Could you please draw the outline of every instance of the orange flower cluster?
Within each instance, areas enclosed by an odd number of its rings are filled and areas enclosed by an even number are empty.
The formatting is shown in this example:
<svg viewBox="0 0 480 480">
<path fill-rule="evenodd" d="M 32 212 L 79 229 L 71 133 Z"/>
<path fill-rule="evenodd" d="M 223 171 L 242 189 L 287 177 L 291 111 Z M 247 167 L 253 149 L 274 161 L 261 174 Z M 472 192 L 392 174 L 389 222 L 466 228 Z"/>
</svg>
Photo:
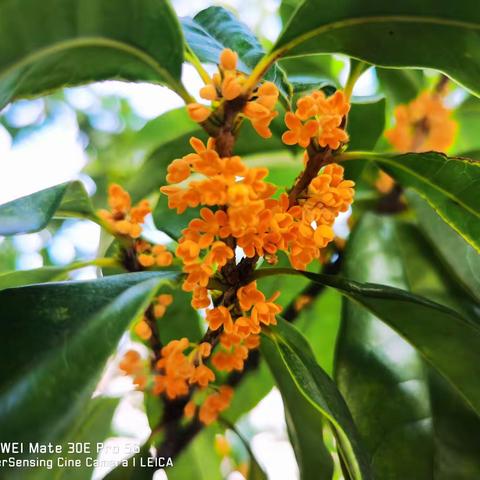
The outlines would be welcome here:
<svg viewBox="0 0 480 480">
<path fill-rule="evenodd" d="M 130 350 L 125 353 L 119 365 L 120 370 L 125 374 L 133 376 L 133 382 L 139 390 L 144 390 L 146 386 L 147 382 L 147 376 L 146 372 L 145 365 L 140 355 L 136 350 Z"/>
<path fill-rule="evenodd" d="M 213 75 L 211 81 L 200 90 L 200 96 L 204 99 L 211 101 L 216 106 L 220 100 L 231 101 L 248 94 L 242 89 L 246 79 L 245 75 L 237 70 L 238 54 L 227 48 L 223 50 L 220 56 L 219 71 Z M 243 116 L 250 120 L 254 128 L 261 137 L 268 138 L 272 135 L 269 125 L 278 113 L 273 111 L 279 95 L 277 87 L 271 82 L 265 82 L 245 98 L 245 105 L 242 110 Z M 203 122 L 211 115 L 212 109 L 197 103 L 192 103 L 187 106 L 190 117 L 197 122 Z"/>
<path fill-rule="evenodd" d="M 153 314 L 156 319 L 163 317 L 165 313 L 167 308 L 173 301 L 173 296 L 169 294 L 162 294 L 157 296 L 153 303 Z M 145 314 L 140 321 L 134 326 L 134 331 L 139 338 L 143 340 L 149 340 L 152 335 L 152 331 L 148 320 Z"/>
<path fill-rule="evenodd" d="M 341 144 L 348 141 L 348 135 L 342 127 L 342 122 L 350 107 L 347 97 L 342 91 L 336 91 L 331 97 L 326 97 L 323 91 L 315 91 L 311 95 L 307 95 L 299 99 L 297 103 L 297 108 L 295 112 L 287 112 L 285 116 L 285 122 L 289 130 L 283 134 L 282 139 L 287 145 L 293 145 L 297 144 L 303 148 L 307 148 L 312 140 L 315 139 L 320 147 L 328 147 L 334 150 L 338 149 Z"/>
<path fill-rule="evenodd" d="M 212 357 L 212 365 L 219 371 L 243 370 L 244 362 L 248 356 L 248 350 L 257 348 L 260 342 L 259 335 L 262 325 L 276 325 L 275 315 L 281 312 L 281 307 L 273 302 L 278 298 L 279 292 L 267 300 L 262 292 L 257 289 L 256 281 L 237 290 L 237 299 L 236 310 L 240 313 L 233 318 L 229 309 L 223 306 L 216 307 L 207 311 L 206 318 L 211 330 L 216 331 L 223 326 L 223 331 L 220 337 L 221 349 L 215 352 Z"/>
<path fill-rule="evenodd" d="M 135 249 L 137 253 L 137 259 L 140 265 L 147 268 L 156 265 L 162 267 L 171 265 L 173 260 L 173 256 L 171 252 L 169 252 L 165 246 L 159 244 L 155 245 L 143 240 L 137 240 L 135 244 Z"/>
<path fill-rule="evenodd" d="M 169 294 L 161 294 L 156 297 L 156 298 L 154 302 L 154 317 L 159 318 L 163 317 L 166 311 L 167 307 L 173 303 L 173 296 Z"/>
<path fill-rule="evenodd" d="M 142 225 L 147 215 L 151 213 L 151 209 L 148 200 L 142 200 L 134 207 L 131 206 L 131 199 L 130 194 L 117 184 L 113 184 L 109 186 L 108 195 L 108 202 L 111 210 L 99 210 L 98 215 L 106 222 L 112 233 L 133 239 L 133 247 L 136 253 L 138 262 L 141 266 L 146 268 L 154 266 L 164 267 L 172 264 L 173 258 L 172 253 L 168 251 L 164 245 L 154 245 L 144 240 L 139 238 L 142 232 Z"/>
<path fill-rule="evenodd" d="M 451 118 L 451 111 L 445 107 L 440 94 L 425 91 L 407 105 L 398 105 L 395 110 L 395 126 L 384 134 L 398 152 L 420 152 L 432 150 L 444 152 L 453 144 L 458 124 Z"/>
<path fill-rule="evenodd" d="M 161 191 L 168 196 L 169 207 L 182 214 L 186 209 L 201 206 L 200 217 L 191 221 L 183 231 L 175 255 L 182 259 L 185 275 L 183 290 L 192 292 L 192 307 L 207 308 L 206 318 L 210 331 L 219 331 L 219 345 L 211 357 L 211 365 L 218 371 L 242 370 L 250 349 L 258 348 L 261 328 L 265 325 L 274 325 L 281 307 L 275 303 L 278 293 L 268 300 L 254 282 L 237 289 L 234 303 L 227 305 L 220 304 L 210 309 L 209 282 L 227 263 L 236 261 L 234 248 L 239 247 L 247 258 L 264 257 L 274 263 L 277 251 L 286 251 L 294 268 L 305 268 L 334 237 L 332 226 L 338 214 L 348 209 L 353 199 L 353 182 L 343 179 L 343 168 L 336 164 L 327 164 L 292 206 L 286 193 L 274 200 L 275 187 L 265 181 L 269 171 L 265 168 L 248 168 L 238 156 L 221 157 L 216 150 L 215 140 L 210 138 L 206 144 L 193 137 L 190 142 L 194 152 L 172 162 L 168 168 L 167 182 L 177 184 L 162 187 Z M 348 111 L 349 106 L 341 92 L 327 99 L 320 91 L 299 101 L 296 118 L 307 119 L 314 115 L 317 141 L 338 149 L 334 142 L 343 142 L 348 138 L 340 126 L 343 117 Z M 177 353 L 176 376 L 168 395 L 186 395 L 194 366 L 185 362 L 186 356 Z M 168 374 L 161 377 L 159 392 L 166 389 Z M 188 181 L 192 173 L 199 174 L 201 178 Z M 306 109 L 307 104 L 312 98 L 315 102 Z M 267 106 L 273 110 L 274 102 Z M 251 104 L 247 109 L 256 109 Z"/>
<path fill-rule="evenodd" d="M 136 207 L 132 207 L 130 195 L 119 184 L 113 184 L 109 186 L 108 195 L 108 203 L 111 210 L 100 210 L 98 214 L 107 224 L 114 233 L 127 236 L 134 238 L 138 238 L 142 231 L 141 225 L 148 214 L 152 212 L 148 200 L 141 200 Z"/>
<path fill-rule="evenodd" d="M 275 187 L 264 180 L 268 173 L 267 168 L 248 168 L 238 156 L 221 158 L 215 149 L 215 141 L 211 138 L 206 145 L 197 138 L 192 138 L 190 142 L 195 152 L 173 162 L 168 169 L 168 181 L 180 181 L 187 180 L 185 174 L 179 175 L 179 164 L 188 166 L 188 175 L 192 172 L 201 174 L 205 179 L 191 181 L 184 187 L 176 185 L 162 187 L 161 191 L 168 196 L 169 207 L 175 209 L 181 214 L 185 209 L 205 205 L 200 212 L 200 218 L 192 220 L 184 231 L 176 251 L 176 256 L 182 259 L 187 277 L 183 286 L 185 290 L 194 292 L 194 303 L 196 308 L 204 308 L 210 304 L 205 290 L 216 269 L 223 267 L 226 263 L 234 258 L 234 252 L 226 238 L 233 237 L 237 239 L 238 245 L 249 251 L 252 257 L 255 253 L 253 242 L 260 242 L 267 232 L 258 232 L 257 227 L 266 223 L 271 215 L 266 203 L 269 198 L 275 191 Z M 215 211 L 207 207 L 222 207 Z M 263 211 L 262 223 L 259 218 Z M 258 250 L 264 252 L 260 244 Z"/>
<path fill-rule="evenodd" d="M 179 340 L 173 340 L 161 349 L 161 359 L 157 362 L 156 367 L 160 374 L 154 376 L 154 384 L 153 393 L 157 395 L 164 393 L 171 399 L 188 394 L 190 385 L 196 384 L 200 387 L 204 388 L 216 378 L 212 370 L 203 364 L 203 358 L 208 357 L 211 352 L 211 345 L 208 343 L 201 343 L 193 348 L 189 354 L 185 356 L 185 350 L 192 346 L 186 337 Z"/>
<path fill-rule="evenodd" d="M 226 385 L 222 385 L 217 389 L 219 390 L 207 396 L 203 402 L 199 409 L 199 418 L 205 425 L 209 425 L 217 419 L 219 414 L 229 406 L 233 395 L 233 388 Z M 187 403 L 184 410 L 184 414 L 186 418 L 192 418 L 195 414 L 197 407 L 196 403 L 192 400 Z"/>
<path fill-rule="evenodd" d="M 238 157 L 220 158 L 214 149 L 205 147 L 203 154 L 215 159 L 218 165 L 214 174 L 206 175 L 208 179 L 191 181 L 186 187 L 174 186 L 163 186 L 160 190 L 168 196 L 169 208 L 176 208 L 179 214 L 189 207 L 196 207 L 200 204 L 224 207 L 216 211 L 206 207 L 201 209 L 200 218 L 191 221 L 180 240 L 175 254 L 184 262 L 184 271 L 188 274 L 184 286 L 185 291 L 193 291 L 195 308 L 206 308 L 209 304 L 205 289 L 215 271 L 214 266 L 223 267 L 234 255 L 234 251 L 225 242 L 226 238 L 233 237 L 247 257 L 262 256 L 274 256 L 280 249 L 289 253 L 292 266 L 302 269 L 320 255 L 320 251 L 334 238 L 332 226 L 339 213 L 347 210 L 354 199 L 353 182 L 343 179 L 343 168 L 336 164 L 327 165 L 320 174 L 310 183 L 306 198 L 300 199 L 298 205 L 290 206 L 288 196 L 283 193 L 278 200 L 270 198 L 276 188 L 263 180 L 268 174 L 267 168 L 247 168 Z M 205 170 L 196 167 L 196 162 L 203 156 L 194 154 L 190 164 L 191 170 L 204 174 Z M 233 160 L 237 166 L 235 174 L 227 171 Z M 200 141 L 194 138 L 190 141 L 195 146 Z M 214 146 L 211 139 L 210 147 Z"/>
<path fill-rule="evenodd" d="M 190 399 L 185 408 L 185 417 L 192 418 L 198 412 L 198 417 L 205 425 L 212 422 L 228 407 L 234 390 L 226 385 L 218 387 L 212 385 L 218 372 L 242 371 L 250 350 L 259 347 L 261 328 L 277 324 L 276 316 L 282 309 L 276 302 L 279 292 L 268 298 L 258 289 L 255 281 L 242 285 L 229 279 L 229 272 L 238 266 L 236 256 L 240 254 L 254 266 L 259 256 L 274 264 L 279 251 L 286 252 L 294 268 L 304 269 L 315 259 L 320 258 L 321 251 L 334 237 L 332 226 L 339 213 L 347 210 L 353 201 L 354 183 L 343 178 L 343 167 L 333 163 L 324 166 L 316 177 L 293 200 L 285 193 L 274 199 L 276 187 L 266 181 L 268 168 L 249 168 L 239 156 L 220 156 L 215 139 L 211 138 L 205 143 L 194 137 L 190 140 L 193 152 L 169 164 L 166 178 L 169 185 L 161 188 L 161 192 L 168 196 L 168 206 L 181 214 L 188 208 L 201 207 L 199 217 L 192 220 L 182 232 L 175 254 L 183 263 L 184 279 L 182 289 L 192 293 L 192 307 L 206 310 L 206 321 L 209 328 L 205 338 L 216 338 L 210 343 L 191 344 L 187 338 L 173 340 L 161 349 L 153 377 L 153 393 L 170 399 L 190 395 Z M 341 91 L 328 98 L 320 91 L 298 100 L 296 113 L 288 113 L 285 120 L 290 130 L 282 136 L 286 144 L 299 144 L 305 148 L 313 141 L 315 147 L 337 149 L 349 139 L 341 124 L 350 108 L 345 96 Z M 238 115 L 247 117 L 261 137 L 270 137 L 269 124 L 276 114 L 274 110 L 279 92 L 271 82 L 262 83 L 247 99 L 244 89 L 245 76 L 237 71 L 237 54 L 227 49 L 222 52 L 218 71 L 201 91 L 201 96 L 211 101 L 214 107 L 238 99 L 241 110 Z M 165 265 L 172 261 L 171 255 L 163 248 L 145 243 L 137 243 L 138 262 L 143 266 Z M 189 113 L 194 120 L 201 122 L 210 116 L 211 110 L 199 104 L 188 105 Z M 227 281 L 231 287 L 229 294 L 216 295 L 213 307 L 209 289 L 219 281 Z M 160 294 L 154 305 L 155 317 L 162 317 L 172 297 Z M 148 338 L 152 333 L 145 318 L 137 325 L 136 332 L 142 338 Z"/>
</svg>

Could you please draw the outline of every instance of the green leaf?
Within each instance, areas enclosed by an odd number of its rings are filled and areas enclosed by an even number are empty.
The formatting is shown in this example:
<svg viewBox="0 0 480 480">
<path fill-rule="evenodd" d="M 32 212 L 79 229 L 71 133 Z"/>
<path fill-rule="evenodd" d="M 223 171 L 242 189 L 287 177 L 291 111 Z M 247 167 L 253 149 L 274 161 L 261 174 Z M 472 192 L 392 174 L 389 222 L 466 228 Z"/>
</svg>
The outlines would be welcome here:
<svg viewBox="0 0 480 480">
<path fill-rule="evenodd" d="M 175 480 L 196 479 L 201 480 L 223 480 L 220 468 L 220 464 L 221 460 L 213 447 L 215 434 L 215 426 L 204 429 L 178 458 L 174 463 L 174 467 L 168 470 L 168 480 Z"/>
<path fill-rule="evenodd" d="M 203 332 L 201 327 L 199 314 L 191 305 L 191 294 L 186 292 L 179 288 L 174 289 L 163 287 L 159 293 L 167 293 L 173 295 L 173 300 L 172 304 L 168 306 L 165 315 L 157 320 L 157 326 L 162 343 L 166 344 L 172 340 L 187 337 L 190 341 L 195 342 L 200 341 Z"/>
<path fill-rule="evenodd" d="M 295 321 L 295 326 L 309 341 L 315 357 L 319 365 L 331 376 L 333 376 L 334 355 L 336 340 L 340 324 L 341 314 L 340 316 L 342 296 L 337 291 L 330 289 L 325 289 L 313 302 L 302 310 Z"/>
<path fill-rule="evenodd" d="M 478 131 L 480 127 L 480 99 L 473 96 L 468 96 L 465 101 L 460 104 L 453 112 L 453 118 L 458 124 L 456 136 L 454 144 L 451 149 L 451 151 L 463 157 L 479 159 L 478 156 L 474 156 L 466 155 L 465 152 L 469 152 L 476 151 L 477 155 L 480 148 L 480 140 L 478 135 Z"/>
<path fill-rule="evenodd" d="M 317 90 L 323 90 L 327 96 L 332 94 L 336 91 L 336 87 L 329 79 L 311 75 L 299 76 L 290 76 L 289 80 L 292 86 L 293 93 L 293 97 L 292 104 L 295 104 L 300 97 L 307 94 Z"/>
<path fill-rule="evenodd" d="M 247 373 L 240 383 L 235 388 L 235 393 L 229 408 L 221 416 L 232 423 L 234 423 L 243 415 L 251 410 L 270 392 L 274 385 L 272 377 L 264 361 L 260 359 L 258 369 L 254 371 Z"/>
<path fill-rule="evenodd" d="M 478 453 L 478 446 L 480 442 L 480 422 L 479 418 L 448 385 L 442 377 L 430 368 L 429 373 L 429 381 L 432 415 L 434 420 L 435 440 L 435 447 L 438 454 L 435 458 L 435 479 L 442 480 L 449 480 L 454 478 L 460 480 L 468 480 L 480 477 L 480 463 Z"/>
<path fill-rule="evenodd" d="M 413 192 L 407 192 L 409 202 L 413 206 L 417 213 L 419 227 L 424 233 L 433 246 L 438 253 L 442 260 L 455 275 L 456 281 L 460 282 L 464 288 L 480 301 L 480 255 L 459 235 L 443 221 L 431 207 L 418 195 Z"/>
<path fill-rule="evenodd" d="M 250 460 L 249 467 L 248 476 L 247 480 L 268 480 L 268 478 L 266 474 L 258 462 L 254 455 L 251 455 Z"/>
<path fill-rule="evenodd" d="M 384 98 L 374 98 L 361 101 L 354 99 L 351 104 L 351 109 L 348 115 L 347 130 L 350 138 L 348 146 L 348 150 L 373 150 L 383 132 L 385 125 L 385 109 L 386 103 Z M 357 181 L 366 165 L 367 161 L 345 162 L 345 178 Z"/>
<path fill-rule="evenodd" d="M 187 208 L 182 214 L 178 214 L 176 210 L 171 210 L 168 206 L 168 198 L 164 195 L 160 195 L 160 196 L 153 212 L 153 217 L 155 225 L 158 229 L 169 235 L 172 239 L 177 240 L 181 237 L 183 229 L 187 227 L 190 221 L 200 216 L 200 208 Z"/>
<path fill-rule="evenodd" d="M 334 467 L 333 460 L 323 438 L 324 432 L 327 427 L 327 422 L 312 409 L 302 400 L 288 402 L 286 398 L 295 398 L 299 395 L 295 384 L 291 380 L 287 379 L 282 383 L 278 382 L 284 400 L 285 416 L 289 438 L 296 456 L 301 478 L 307 480 L 331 480 L 333 475 Z M 275 368 L 283 368 L 281 364 Z"/>
<path fill-rule="evenodd" d="M 316 77 L 325 79 L 337 86 L 339 85 L 339 77 L 344 67 L 344 62 L 330 55 L 309 55 L 307 56 L 284 58 L 280 59 L 278 63 L 287 74 L 287 78 L 304 77 Z"/>
<path fill-rule="evenodd" d="M 301 2 L 301 0 L 282 0 L 280 6 L 279 11 L 282 22 L 282 26 L 289 22 L 288 21 L 294 12 L 295 10 Z"/>
<path fill-rule="evenodd" d="M 186 93 L 180 82 L 181 66 L 183 59 L 183 40 L 181 30 L 175 14 L 167 0 L 119 0 L 113 3 L 108 0 L 47 0 L 40 2 L 33 0 L 14 0 L 0 3 L 0 109 L 13 99 L 41 95 L 58 88 L 108 79 L 165 83 L 181 94 Z"/>
<path fill-rule="evenodd" d="M 404 187 L 412 187 L 435 209 L 438 214 L 468 242 L 477 250 L 480 251 L 480 202 L 478 202 L 478 191 L 480 187 L 480 162 L 462 158 L 452 158 L 436 152 L 428 152 L 424 153 L 411 153 L 402 155 L 374 154 L 367 153 L 360 158 L 369 158 L 373 160 Z M 353 159 L 356 153 L 351 153 Z"/>
<path fill-rule="evenodd" d="M 48 266 L 29 270 L 9 271 L 4 273 L 0 273 L 0 290 L 27 285 L 45 283 L 52 281 L 56 281 L 65 280 L 68 276 L 68 272 L 90 266 L 95 266 L 104 267 L 109 264 L 115 264 L 111 259 L 98 258 L 94 260 L 82 262 L 76 262 L 61 266 Z M 118 267 L 119 273 L 125 272 Z"/>
<path fill-rule="evenodd" d="M 396 69 L 385 69 L 377 67 L 375 70 L 382 90 L 386 95 L 387 99 L 397 104 L 404 104 L 409 102 L 416 98 L 422 90 L 426 88 L 424 74 L 421 70 L 405 69 L 400 70 Z"/>
<path fill-rule="evenodd" d="M 378 140 L 382 134 L 385 126 L 385 98 L 373 98 L 363 99 L 353 97 L 351 105 L 351 109 L 348 115 L 347 131 L 350 137 L 348 148 L 351 150 L 373 150 Z"/>
<path fill-rule="evenodd" d="M 370 0 L 366 2 L 353 2 L 349 0 L 339 0 L 333 3 L 326 0 L 304 0 L 296 10 L 272 49 L 271 58 L 322 53 L 342 53 L 380 66 L 401 68 L 412 67 L 437 69 L 452 77 L 467 88 L 478 93 L 478 77 L 480 69 L 480 37 L 479 33 L 480 15 L 477 5 L 468 0 L 462 0 L 456 4 L 454 10 L 449 0 L 440 0 L 426 4 L 410 0 L 399 3 L 380 0 Z M 443 51 L 444 55 L 432 55 L 432 51 Z"/>
<path fill-rule="evenodd" d="M 461 313 L 449 307 L 399 289 L 372 283 L 362 283 L 335 276 L 287 269 L 270 268 L 258 271 L 255 278 L 272 275 L 287 274 L 303 275 L 314 281 L 339 290 L 342 294 L 366 308 L 391 327 L 416 348 L 431 365 L 435 368 L 452 384 L 475 411 L 480 414 L 480 391 L 471 384 L 471 379 L 480 375 L 480 330 L 478 306 L 463 305 L 455 305 Z M 375 268 L 388 268 L 388 264 L 377 263 Z M 453 357 L 456 361 L 452 362 Z"/>
<path fill-rule="evenodd" d="M 295 428 L 299 440 L 307 442 L 296 453 L 302 472 L 303 479 L 331 478 L 331 461 L 323 441 L 323 426 L 328 424 L 332 429 L 338 442 L 340 454 L 351 479 L 372 479 L 367 462 L 359 440 L 356 428 L 344 400 L 331 379 L 317 364 L 309 345 L 304 338 L 294 327 L 281 319 L 269 336 L 263 334 L 261 350 L 275 378 L 284 399 L 288 415 L 293 421 L 288 423 Z M 302 435 L 305 430 L 306 438 L 302 440 Z"/>
<path fill-rule="evenodd" d="M 396 479 L 413 478 L 420 480 L 448 478 L 446 466 L 455 464 L 455 478 L 475 478 L 463 475 L 469 470 L 464 468 L 468 463 L 480 465 L 468 448 L 468 439 L 476 427 L 478 432 L 472 438 L 480 435 L 480 420 L 443 378 L 434 374 L 415 349 L 373 314 L 352 301 L 345 299 L 342 326 L 337 346 L 336 376 L 339 387 L 345 397 L 371 456 L 375 477 Z M 453 306 L 461 304 L 463 299 L 457 293 L 426 242 L 415 228 L 391 218 L 366 215 L 360 222 L 350 240 L 344 264 L 345 274 L 358 281 L 373 281 L 407 289 Z M 454 407 L 458 417 L 446 412 L 446 403 Z M 475 427 L 468 428 L 467 418 Z M 477 382 L 471 377 L 472 388 Z M 430 381 L 433 375 L 436 379 L 435 384 Z"/>
<path fill-rule="evenodd" d="M 45 283 L 51 281 L 64 279 L 64 277 L 69 270 L 67 267 L 51 267 L 49 266 L 36 269 L 8 272 L 0 274 L 0 290 L 26 285 L 41 283 Z"/>
<path fill-rule="evenodd" d="M 131 195 L 133 201 L 137 201 L 153 192 L 158 193 L 158 188 L 166 183 L 165 179 L 168 165 L 175 159 L 184 156 L 192 150 L 188 140 L 193 136 L 205 139 L 205 135 L 200 126 L 189 118 L 186 109 L 182 107 L 169 111 L 150 121 L 139 131 L 136 140 L 136 150 L 143 154 L 146 159 L 137 172 L 127 184 L 126 188 Z"/>
<path fill-rule="evenodd" d="M 133 320 L 143 313 L 162 281 L 173 278 L 175 274 L 154 272 L 118 275 L 92 281 L 53 283 L 4 290 L 0 292 L 0 402 L 0 427 L 4 441 L 51 441 L 64 434 L 90 396 L 107 359 L 114 350 L 122 334 Z"/>
<path fill-rule="evenodd" d="M 339 277 L 303 272 L 310 279 L 337 289 L 347 297 L 365 307 L 412 344 L 432 366 L 442 373 L 476 411 L 480 413 L 480 391 L 471 385 L 471 379 L 480 373 L 480 331 L 477 318 L 466 319 L 453 309 L 399 289 L 377 284 L 361 283 Z M 381 263 L 376 268 L 388 268 L 386 264 Z M 451 358 L 457 358 L 452 363 Z"/>
<path fill-rule="evenodd" d="M 66 437 L 62 443 L 62 452 L 67 453 L 69 448 L 69 443 L 89 445 L 90 453 L 68 453 L 68 460 L 78 460 L 82 463 L 80 467 L 75 467 L 67 466 L 61 467 L 55 466 L 57 462 L 57 457 L 53 457 L 54 469 L 39 472 L 36 468 L 35 472 L 30 475 L 25 472 L 21 473 L 27 478 L 31 478 L 37 480 L 59 480 L 63 479 L 82 480 L 90 478 L 93 472 L 93 466 L 87 467 L 85 462 L 88 457 L 95 459 L 97 456 L 97 445 L 104 442 L 111 435 L 111 427 L 112 419 L 119 402 L 119 398 L 99 397 L 89 400 L 89 402 L 77 420 L 75 425 Z"/>
<path fill-rule="evenodd" d="M 285 72 L 293 90 L 292 104 L 295 104 L 300 95 L 322 88 L 327 95 L 332 94 L 339 85 L 338 78 L 340 72 L 343 67 L 343 63 L 335 59 L 329 55 L 313 55 L 311 56 L 297 57 L 282 59 L 278 63 Z"/>
<path fill-rule="evenodd" d="M 225 48 L 229 48 L 238 53 L 239 59 L 238 70 L 248 74 L 266 53 L 255 36 L 246 25 L 241 22 L 230 12 L 222 7 L 209 7 L 196 14 L 194 18 L 185 18 L 181 20 L 187 43 L 201 61 L 210 63 L 218 64 L 221 51 Z M 291 88 L 284 73 L 278 66 L 274 65 L 265 75 L 265 79 L 274 82 L 285 97 L 289 99 L 291 95 Z"/>
<path fill-rule="evenodd" d="M 48 188 L 4 204 L 0 206 L 0 235 L 10 235 L 35 232 L 44 229 L 53 216 L 64 217 L 77 217 L 95 219 L 93 209 L 87 194 L 81 182 L 75 181 Z"/>
<path fill-rule="evenodd" d="M 162 398 L 157 395 L 153 395 L 150 391 L 144 391 L 144 401 L 145 413 L 146 413 L 150 428 L 153 431 L 160 424 L 164 411 L 164 403 Z"/>
</svg>

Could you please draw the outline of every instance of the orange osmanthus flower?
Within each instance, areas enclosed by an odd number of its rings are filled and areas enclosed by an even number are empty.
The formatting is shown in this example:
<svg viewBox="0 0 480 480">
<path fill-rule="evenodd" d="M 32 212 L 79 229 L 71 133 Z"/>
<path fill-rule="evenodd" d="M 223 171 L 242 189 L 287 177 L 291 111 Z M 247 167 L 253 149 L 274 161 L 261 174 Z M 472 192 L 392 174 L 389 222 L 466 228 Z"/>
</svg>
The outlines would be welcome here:
<svg viewBox="0 0 480 480">
<path fill-rule="evenodd" d="M 217 330 L 221 327 L 223 327 L 225 331 L 229 332 L 233 331 L 233 321 L 230 312 L 225 306 L 220 306 L 206 311 L 206 320 L 211 330 Z"/>
<path fill-rule="evenodd" d="M 98 214 L 106 223 L 114 233 L 134 238 L 138 238 L 142 231 L 141 225 L 146 217 L 151 211 L 148 200 L 141 200 L 136 207 L 132 207 L 130 196 L 119 184 L 113 184 L 109 186 L 108 195 L 108 201 L 110 210 L 99 210 Z"/>
<path fill-rule="evenodd" d="M 445 152 L 453 143 L 458 124 L 451 118 L 452 112 L 444 106 L 441 95 L 425 91 L 407 105 L 398 105 L 395 110 L 395 126 L 384 134 L 396 150 L 403 153 L 411 151 L 420 152 L 431 150 Z"/>
<path fill-rule="evenodd" d="M 328 99 L 322 91 L 315 91 L 311 95 L 307 95 L 299 99 L 297 103 L 297 109 L 295 113 L 291 112 L 287 112 L 285 116 L 285 122 L 289 130 L 283 134 L 282 139 L 286 144 L 293 145 L 297 144 L 306 149 L 314 138 L 320 147 L 328 147 L 335 150 L 348 141 L 348 135 L 342 127 L 343 120 L 350 108 L 347 97 L 342 91 L 338 91 Z"/>
<path fill-rule="evenodd" d="M 229 406 L 233 393 L 233 389 L 228 386 L 224 385 L 219 388 L 218 392 L 212 394 L 206 398 L 199 410 L 199 418 L 204 424 L 209 425 L 217 419 L 219 414 Z"/>
<path fill-rule="evenodd" d="M 253 127 L 262 138 L 269 138 L 272 134 L 269 126 L 271 122 L 278 114 L 274 110 L 279 94 L 277 87 L 271 82 L 265 82 L 252 92 L 248 93 L 244 91 L 245 75 L 237 70 L 238 54 L 227 48 L 221 52 L 219 62 L 219 71 L 213 75 L 209 83 L 200 89 L 200 96 L 204 99 L 212 102 L 227 101 L 233 101 L 242 96 L 245 98 L 245 105 L 242 111 L 243 116 L 250 120 Z M 197 122 L 205 122 L 213 111 L 206 106 L 197 103 L 191 103 L 186 108 L 191 119 Z"/>
</svg>

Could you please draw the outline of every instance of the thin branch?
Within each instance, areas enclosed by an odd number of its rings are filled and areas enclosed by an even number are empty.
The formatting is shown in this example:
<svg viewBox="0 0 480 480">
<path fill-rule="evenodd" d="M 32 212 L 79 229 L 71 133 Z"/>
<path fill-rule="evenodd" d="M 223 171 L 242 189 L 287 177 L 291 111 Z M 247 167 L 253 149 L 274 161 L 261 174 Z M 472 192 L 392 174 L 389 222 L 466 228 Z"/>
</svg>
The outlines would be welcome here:
<svg viewBox="0 0 480 480">
<path fill-rule="evenodd" d="M 153 352 L 153 356 L 151 360 L 151 365 L 152 371 L 155 371 L 157 362 L 161 357 L 161 350 L 164 344 L 162 344 L 157 326 L 157 322 L 154 313 L 154 309 L 152 304 L 150 304 L 146 311 L 144 316 L 145 320 L 149 327 L 151 331 L 151 337 L 149 338 L 149 342 L 151 349 Z"/>
</svg>

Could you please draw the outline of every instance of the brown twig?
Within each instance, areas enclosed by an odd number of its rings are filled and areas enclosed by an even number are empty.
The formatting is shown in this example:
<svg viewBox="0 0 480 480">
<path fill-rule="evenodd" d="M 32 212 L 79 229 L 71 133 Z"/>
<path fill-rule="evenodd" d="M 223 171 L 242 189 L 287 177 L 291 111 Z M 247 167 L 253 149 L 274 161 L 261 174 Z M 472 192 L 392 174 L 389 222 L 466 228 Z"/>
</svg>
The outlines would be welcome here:
<svg viewBox="0 0 480 480">
<path fill-rule="evenodd" d="M 157 326 L 157 322 L 154 313 L 154 309 L 152 304 L 150 304 L 146 311 L 144 316 L 145 320 L 149 327 L 151 331 L 151 336 L 149 339 L 149 343 L 153 353 L 153 356 L 151 360 L 151 366 L 152 370 L 155 370 L 157 361 L 160 359 L 161 355 L 162 344 Z"/>
<path fill-rule="evenodd" d="M 305 168 L 296 181 L 289 193 L 289 203 L 290 207 L 297 204 L 299 196 L 307 189 L 311 182 L 318 174 L 318 173 L 323 166 L 330 161 L 332 157 L 332 153 L 330 149 L 326 149 L 316 150 L 313 146 L 308 148 L 307 153 L 309 157 Z"/>
</svg>

